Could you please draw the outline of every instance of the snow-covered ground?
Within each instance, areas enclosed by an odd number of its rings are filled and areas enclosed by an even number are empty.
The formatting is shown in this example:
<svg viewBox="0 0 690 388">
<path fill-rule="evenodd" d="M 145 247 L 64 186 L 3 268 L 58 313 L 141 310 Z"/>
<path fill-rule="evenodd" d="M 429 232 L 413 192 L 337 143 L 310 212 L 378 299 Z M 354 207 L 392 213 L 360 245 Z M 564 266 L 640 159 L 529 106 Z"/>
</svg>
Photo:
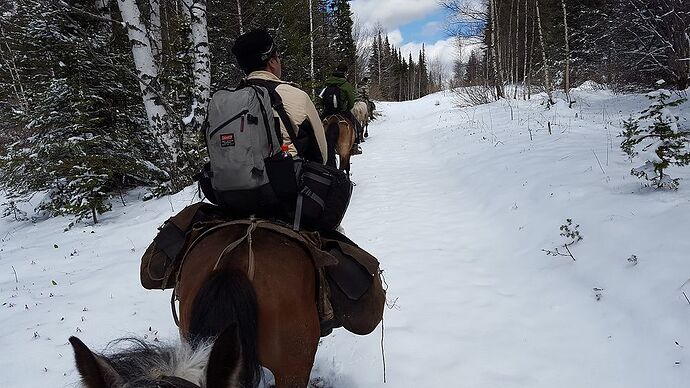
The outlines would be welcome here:
<svg viewBox="0 0 690 388">
<path fill-rule="evenodd" d="M 649 104 L 641 95 L 616 96 L 606 91 L 574 90 L 575 104 L 571 110 L 562 102 L 546 111 L 539 101 L 502 101 L 483 106 L 458 109 L 456 96 L 444 92 L 406 103 L 378 103 L 383 116 L 372 124 L 363 155 L 352 158 L 352 174 L 357 185 L 344 225 L 346 234 L 380 259 L 387 283 L 390 308 L 386 310 L 384 337 L 387 382 L 384 386 L 380 328 L 368 336 L 356 336 L 339 329 L 321 342 L 313 373 L 334 388 L 367 387 L 669 387 L 687 387 L 690 380 L 690 303 L 683 294 L 690 294 L 690 238 L 690 168 L 669 170 L 683 179 L 677 192 L 647 190 L 628 172 L 643 161 L 629 162 L 619 149 L 620 121 Z M 190 188 L 174 196 L 142 203 L 133 192 L 96 226 L 78 226 L 63 232 L 68 220 L 61 218 L 31 223 L 0 220 L 0 387 L 73 387 L 78 379 L 67 338 L 75 334 L 96 350 L 113 338 L 132 335 L 173 341 L 177 334 L 169 309 L 169 291 L 146 291 L 139 284 L 139 258 L 163 221 L 194 200 L 195 189 Z M 559 230 L 570 218 L 584 239 L 570 247 L 574 258 L 544 254 L 566 243 Z"/>
</svg>

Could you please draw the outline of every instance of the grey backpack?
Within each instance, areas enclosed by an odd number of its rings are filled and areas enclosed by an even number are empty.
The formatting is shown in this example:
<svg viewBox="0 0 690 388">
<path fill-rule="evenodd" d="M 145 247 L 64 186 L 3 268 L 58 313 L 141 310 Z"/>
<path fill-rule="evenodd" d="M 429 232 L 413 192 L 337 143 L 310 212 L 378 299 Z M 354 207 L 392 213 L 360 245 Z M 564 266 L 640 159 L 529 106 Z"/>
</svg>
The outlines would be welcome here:
<svg viewBox="0 0 690 388">
<path fill-rule="evenodd" d="M 218 90 L 213 94 L 209 103 L 205 132 L 205 136 L 210 162 L 210 177 L 213 190 L 217 191 L 254 190 L 269 183 L 264 160 L 280 152 L 281 139 L 275 125 L 269 93 L 264 87 L 252 85 L 242 84 L 233 90 Z"/>
</svg>

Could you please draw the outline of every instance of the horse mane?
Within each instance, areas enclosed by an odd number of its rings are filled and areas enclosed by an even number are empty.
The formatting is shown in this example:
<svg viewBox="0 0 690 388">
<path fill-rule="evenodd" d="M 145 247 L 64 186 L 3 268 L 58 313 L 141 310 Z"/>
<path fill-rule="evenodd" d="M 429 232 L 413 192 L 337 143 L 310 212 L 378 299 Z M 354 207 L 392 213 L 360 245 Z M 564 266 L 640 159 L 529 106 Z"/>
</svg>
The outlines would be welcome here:
<svg viewBox="0 0 690 388">
<path fill-rule="evenodd" d="M 204 380 L 206 368 L 213 345 L 213 340 L 196 343 L 194 347 L 183 341 L 174 346 L 165 344 L 159 345 L 151 344 L 137 338 L 121 338 L 110 342 L 106 349 L 107 354 L 99 354 L 101 358 L 109 364 L 128 385 L 146 387 L 159 387 L 158 383 L 163 376 L 177 377 L 200 386 Z"/>
<path fill-rule="evenodd" d="M 189 332 L 189 337 L 193 344 L 202 343 L 219 335 L 232 324 L 236 324 L 241 335 L 238 344 L 241 357 L 237 362 L 241 364 L 242 375 L 240 376 L 241 386 L 257 386 L 261 378 L 262 371 L 258 354 L 258 308 L 256 294 L 252 284 L 244 272 L 236 269 L 227 268 L 213 271 L 198 292 L 193 303 Z"/>
</svg>

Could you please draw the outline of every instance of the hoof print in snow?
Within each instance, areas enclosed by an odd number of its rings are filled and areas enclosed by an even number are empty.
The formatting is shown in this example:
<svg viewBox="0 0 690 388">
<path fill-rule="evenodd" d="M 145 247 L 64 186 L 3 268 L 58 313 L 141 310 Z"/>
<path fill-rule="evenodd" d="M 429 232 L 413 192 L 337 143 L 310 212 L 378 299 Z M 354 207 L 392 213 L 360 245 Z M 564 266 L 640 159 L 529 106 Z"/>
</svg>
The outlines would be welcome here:
<svg viewBox="0 0 690 388">
<path fill-rule="evenodd" d="M 603 295 L 603 288 L 594 287 L 593 289 L 595 298 L 598 302 L 599 301 L 602 299 Z"/>
</svg>

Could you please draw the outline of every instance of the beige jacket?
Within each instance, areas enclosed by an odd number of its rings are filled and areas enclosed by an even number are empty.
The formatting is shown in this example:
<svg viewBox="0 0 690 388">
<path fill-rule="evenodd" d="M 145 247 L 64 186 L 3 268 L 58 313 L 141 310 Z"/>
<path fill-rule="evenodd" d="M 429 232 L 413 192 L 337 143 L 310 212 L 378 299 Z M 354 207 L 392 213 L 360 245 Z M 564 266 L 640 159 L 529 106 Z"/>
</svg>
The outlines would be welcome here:
<svg viewBox="0 0 690 388">
<path fill-rule="evenodd" d="M 305 92 L 289 83 L 281 80 L 273 74 L 267 71 L 254 71 L 248 75 L 247 79 L 260 79 L 280 82 L 281 84 L 276 87 L 277 92 L 283 100 L 283 104 L 297 134 L 299 134 L 299 126 L 307 120 L 311 125 L 325 165 L 327 158 L 327 150 L 325 132 L 318 113 L 313 103 L 309 97 Z M 297 155 L 297 151 L 291 141 L 288 133 L 282 121 L 280 123 L 283 140 L 283 144 L 288 145 L 290 154 L 294 156 Z M 277 113 L 274 110 L 274 117 L 278 117 Z"/>
</svg>

